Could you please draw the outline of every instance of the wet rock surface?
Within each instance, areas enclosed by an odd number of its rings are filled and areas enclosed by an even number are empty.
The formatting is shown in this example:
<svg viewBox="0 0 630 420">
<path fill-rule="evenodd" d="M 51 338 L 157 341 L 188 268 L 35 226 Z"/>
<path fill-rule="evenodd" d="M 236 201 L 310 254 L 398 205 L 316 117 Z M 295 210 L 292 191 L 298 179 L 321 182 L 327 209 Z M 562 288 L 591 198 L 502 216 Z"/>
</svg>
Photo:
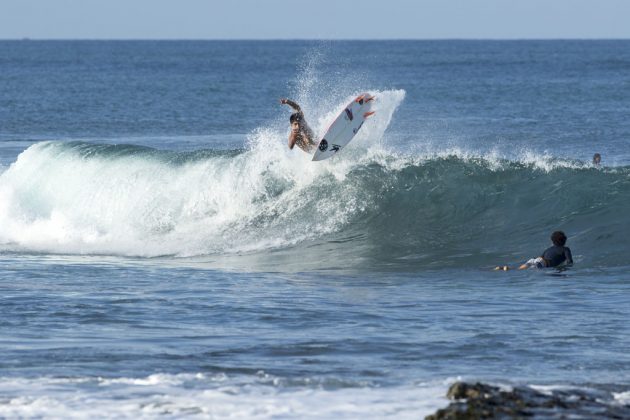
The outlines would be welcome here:
<svg viewBox="0 0 630 420">
<path fill-rule="evenodd" d="M 435 413 L 426 417 L 426 420 L 459 419 L 523 419 L 527 418 L 558 419 L 575 418 L 580 419 L 630 419 L 630 405 L 620 403 L 614 400 L 613 392 L 622 392 L 624 389 L 589 389 L 577 388 L 555 389 L 543 392 L 526 386 L 507 389 L 481 383 L 455 382 L 448 390 L 447 397 L 453 401 L 448 407 L 439 410 Z"/>
</svg>

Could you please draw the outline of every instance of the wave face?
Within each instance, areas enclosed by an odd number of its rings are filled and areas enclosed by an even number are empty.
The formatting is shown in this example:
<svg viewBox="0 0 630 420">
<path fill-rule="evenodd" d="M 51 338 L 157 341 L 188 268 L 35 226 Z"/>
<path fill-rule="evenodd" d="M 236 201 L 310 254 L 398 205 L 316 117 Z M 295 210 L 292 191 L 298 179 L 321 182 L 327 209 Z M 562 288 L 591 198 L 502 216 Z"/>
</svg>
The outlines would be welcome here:
<svg viewBox="0 0 630 420">
<path fill-rule="evenodd" d="M 331 160 L 312 165 L 307 155 L 286 150 L 286 128 L 254 132 L 246 149 L 230 151 L 203 150 L 181 153 L 128 145 L 107 145 L 78 142 L 42 142 L 29 147 L 0 177 L 0 245 L 3 250 L 76 254 L 99 254 L 141 257 L 171 256 L 175 257 L 257 255 L 267 262 L 283 254 L 293 260 L 307 252 L 312 266 L 305 262 L 301 268 L 342 266 L 398 268 L 479 266 L 518 261 L 538 254 L 548 245 L 550 231 L 564 229 L 577 260 L 594 266 L 625 264 L 627 258 L 616 245 L 630 234 L 625 219 L 630 209 L 630 167 L 595 169 L 585 164 L 526 155 L 517 160 L 456 150 L 431 154 L 402 154 L 388 151 L 380 142 L 396 108 L 404 98 L 404 91 L 375 92 L 379 98 L 379 112 L 343 153 Z M 319 132 L 330 116 L 326 114 L 312 123 Z"/>
</svg>

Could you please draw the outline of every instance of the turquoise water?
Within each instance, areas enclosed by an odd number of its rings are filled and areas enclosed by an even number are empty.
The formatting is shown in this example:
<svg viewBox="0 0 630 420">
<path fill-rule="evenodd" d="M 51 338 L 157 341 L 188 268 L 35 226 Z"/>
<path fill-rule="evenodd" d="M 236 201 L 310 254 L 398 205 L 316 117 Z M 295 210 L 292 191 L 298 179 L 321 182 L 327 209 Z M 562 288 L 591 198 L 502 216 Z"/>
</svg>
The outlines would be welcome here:
<svg viewBox="0 0 630 420">
<path fill-rule="evenodd" d="M 60 42 L 0 41 L 0 284 L 0 417 L 108 417 L 171 416 L 274 418 L 419 418 L 446 404 L 445 390 L 456 378 L 494 383 L 610 390 L 610 404 L 628 404 L 630 389 L 627 216 L 630 205 L 630 119 L 630 45 L 627 41 L 419 42 Z M 351 97 L 366 90 L 376 95 L 376 114 L 342 154 L 316 165 L 302 151 L 286 149 L 289 110 L 277 103 L 280 97 L 292 97 L 304 106 L 309 124 L 320 134 Z M 547 248 L 551 231 L 565 230 L 576 264 L 567 270 L 493 272 L 495 264 L 518 264 Z M 594 152 L 602 153 L 602 167 L 590 164 Z"/>
</svg>

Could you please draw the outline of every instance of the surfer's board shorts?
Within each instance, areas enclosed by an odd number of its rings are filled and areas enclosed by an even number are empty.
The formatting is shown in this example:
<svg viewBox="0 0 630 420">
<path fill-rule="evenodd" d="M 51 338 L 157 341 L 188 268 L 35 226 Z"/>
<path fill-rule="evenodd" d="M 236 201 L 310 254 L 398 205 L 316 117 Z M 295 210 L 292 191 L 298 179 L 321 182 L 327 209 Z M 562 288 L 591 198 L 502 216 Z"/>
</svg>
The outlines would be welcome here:
<svg viewBox="0 0 630 420">
<path fill-rule="evenodd" d="M 526 264 L 529 267 L 534 267 L 540 269 L 545 268 L 546 266 L 544 259 L 541 257 L 536 257 L 538 258 L 533 258 L 527 261 Z"/>
</svg>

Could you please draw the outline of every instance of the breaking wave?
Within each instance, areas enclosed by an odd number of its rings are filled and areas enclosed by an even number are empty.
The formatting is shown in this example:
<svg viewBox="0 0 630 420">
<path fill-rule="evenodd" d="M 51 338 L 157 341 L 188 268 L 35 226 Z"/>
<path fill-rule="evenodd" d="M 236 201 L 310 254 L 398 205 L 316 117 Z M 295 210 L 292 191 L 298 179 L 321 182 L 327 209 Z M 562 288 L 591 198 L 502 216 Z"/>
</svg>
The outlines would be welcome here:
<svg viewBox="0 0 630 420">
<path fill-rule="evenodd" d="M 425 267 L 480 266 L 530 257 L 546 247 L 551 230 L 565 229 L 577 259 L 593 265 L 625 264 L 626 257 L 614 244 L 630 235 L 625 219 L 630 209 L 630 167 L 597 169 L 583 163 L 538 156 L 523 156 L 517 160 L 456 150 L 437 153 L 403 154 L 392 151 L 382 144 L 383 135 L 404 95 L 403 91 L 375 92 L 379 101 L 377 114 L 343 153 L 326 162 L 311 163 L 307 154 L 287 150 L 284 130 L 262 129 L 251 135 L 247 147 L 241 150 L 202 150 L 182 153 L 129 145 L 108 145 L 79 142 L 42 142 L 29 147 L 0 176 L 0 249 L 7 251 L 111 255 L 142 257 L 172 256 L 179 257 L 222 256 L 253 254 L 266 256 L 283 251 L 293 258 L 307 248 L 314 267 L 326 268 L 326 261 L 342 258 L 351 266 Z M 312 121 L 318 132 L 337 110 Z"/>
</svg>

